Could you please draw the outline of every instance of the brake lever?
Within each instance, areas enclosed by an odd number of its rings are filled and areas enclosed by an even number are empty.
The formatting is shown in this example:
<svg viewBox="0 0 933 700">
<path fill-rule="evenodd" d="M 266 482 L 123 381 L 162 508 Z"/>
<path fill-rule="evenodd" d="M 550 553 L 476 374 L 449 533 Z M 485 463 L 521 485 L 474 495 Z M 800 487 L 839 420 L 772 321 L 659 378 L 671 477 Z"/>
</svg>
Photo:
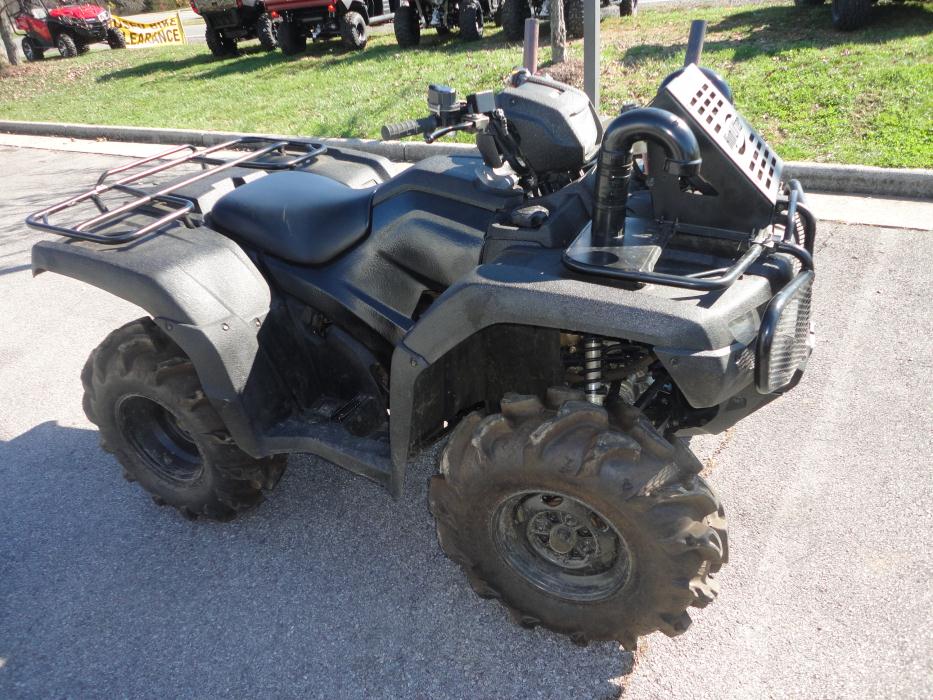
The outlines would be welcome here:
<svg viewBox="0 0 933 700">
<path fill-rule="evenodd" d="M 457 131 L 465 131 L 471 133 L 484 131 L 489 126 L 489 119 L 486 115 L 481 114 L 477 115 L 467 115 L 466 121 L 456 124 L 442 127 L 425 136 L 425 141 L 429 144 L 450 133 Z"/>
</svg>

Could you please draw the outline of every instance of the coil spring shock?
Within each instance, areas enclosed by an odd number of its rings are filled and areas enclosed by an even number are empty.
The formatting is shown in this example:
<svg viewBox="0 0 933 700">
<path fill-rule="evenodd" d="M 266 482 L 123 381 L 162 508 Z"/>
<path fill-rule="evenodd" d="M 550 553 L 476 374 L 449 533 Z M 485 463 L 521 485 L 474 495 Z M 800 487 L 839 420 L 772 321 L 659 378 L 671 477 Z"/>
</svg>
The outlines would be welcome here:
<svg viewBox="0 0 933 700">
<path fill-rule="evenodd" d="M 602 341 L 594 336 L 586 336 L 584 340 L 584 374 L 586 399 L 597 405 L 603 405 L 605 397 L 602 379 L 603 347 Z"/>
</svg>

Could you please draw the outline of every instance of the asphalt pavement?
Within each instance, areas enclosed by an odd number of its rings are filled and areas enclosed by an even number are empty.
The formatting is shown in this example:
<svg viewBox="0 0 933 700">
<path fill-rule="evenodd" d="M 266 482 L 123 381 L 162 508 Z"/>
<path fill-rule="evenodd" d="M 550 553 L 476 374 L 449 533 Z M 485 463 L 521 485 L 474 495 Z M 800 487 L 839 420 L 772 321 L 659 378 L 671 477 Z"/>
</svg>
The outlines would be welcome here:
<svg viewBox="0 0 933 700">
<path fill-rule="evenodd" d="M 425 501 L 433 454 L 411 465 L 403 497 L 397 503 L 376 486 L 317 459 L 293 456 L 281 485 L 259 509 L 233 523 L 190 522 L 152 502 L 136 485 L 125 482 L 114 459 L 98 449 L 96 431 L 82 414 L 79 372 L 88 354 L 110 330 L 142 314 L 140 309 L 59 275 L 30 276 L 29 247 L 37 238 L 20 223 L 29 211 L 92 183 L 97 171 L 124 161 L 116 157 L 0 146 L 0 607 L 0 698 L 168 697 L 481 698 L 925 698 L 933 696 L 933 471 L 931 370 L 933 233 L 916 230 L 824 223 L 819 232 L 815 301 L 818 347 L 801 386 L 724 434 L 693 442 L 729 515 L 731 562 L 720 574 L 722 593 L 714 605 L 693 612 L 694 625 L 675 640 L 656 634 L 643 640 L 635 657 L 611 643 L 580 648 L 548 632 L 515 628 L 496 602 L 479 600 L 439 549 Z"/>
</svg>

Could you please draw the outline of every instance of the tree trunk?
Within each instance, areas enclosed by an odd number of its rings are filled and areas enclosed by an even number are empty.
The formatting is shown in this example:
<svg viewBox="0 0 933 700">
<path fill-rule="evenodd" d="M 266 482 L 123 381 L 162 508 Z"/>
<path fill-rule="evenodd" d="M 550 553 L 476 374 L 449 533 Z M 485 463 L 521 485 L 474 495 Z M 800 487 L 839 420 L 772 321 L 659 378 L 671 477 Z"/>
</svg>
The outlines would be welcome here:
<svg viewBox="0 0 933 700">
<path fill-rule="evenodd" d="M 6 52 L 6 54 L 9 64 L 16 65 L 20 64 L 19 51 L 15 37 L 12 30 L 12 24 L 10 20 L 9 5 L 4 2 L 0 7 L 0 38 L 3 42 Z"/>
<path fill-rule="evenodd" d="M 567 42 L 563 0 L 550 0 L 550 21 L 551 37 L 552 63 L 563 63 L 565 60 L 566 46 Z"/>
</svg>

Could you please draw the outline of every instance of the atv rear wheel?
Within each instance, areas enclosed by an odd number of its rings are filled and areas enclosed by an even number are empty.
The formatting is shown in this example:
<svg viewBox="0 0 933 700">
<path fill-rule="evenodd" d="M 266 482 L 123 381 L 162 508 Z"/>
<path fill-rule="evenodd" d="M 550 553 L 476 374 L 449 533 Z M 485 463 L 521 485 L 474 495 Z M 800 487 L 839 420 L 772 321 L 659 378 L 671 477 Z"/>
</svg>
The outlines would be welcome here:
<svg viewBox="0 0 933 700">
<path fill-rule="evenodd" d="M 401 5 L 396 10 L 393 22 L 393 26 L 396 39 L 399 46 L 404 47 L 416 46 L 420 43 L 421 23 L 416 9 L 410 5 Z"/>
<path fill-rule="evenodd" d="M 832 0 L 831 7 L 832 24 L 837 29 L 844 31 L 850 31 L 858 29 L 868 24 L 871 18 L 872 6 L 871 0 Z"/>
<path fill-rule="evenodd" d="M 272 17 L 267 13 L 262 13 L 256 21 L 255 32 L 262 48 L 267 51 L 272 51 L 276 49 L 278 45 L 276 34 L 276 29 Z"/>
<path fill-rule="evenodd" d="M 547 408 L 536 396 L 507 395 L 501 402 L 501 413 L 485 416 L 473 412 L 454 431 L 441 458 L 440 471 L 430 482 L 429 500 L 443 551 L 463 568 L 477 595 L 499 599 L 517 623 L 527 627 L 544 626 L 582 644 L 590 640 L 616 640 L 633 650 L 638 637 L 659 630 L 671 636 L 682 633 L 690 623 L 687 607 L 703 607 L 717 597 L 718 585 L 711 577 L 727 559 L 725 516 L 717 498 L 697 473 L 702 466 L 683 443 L 666 441 L 638 409 L 620 404 L 608 410 L 580 400 L 583 393 L 557 387 L 548 392 Z"/>
<path fill-rule="evenodd" d="M 527 0 L 504 0 L 501 9 L 501 21 L 504 34 L 506 38 L 511 41 L 518 41 L 523 39 L 524 33 L 524 21 L 531 16 L 531 11 Z"/>
<path fill-rule="evenodd" d="M 340 21 L 340 31 L 343 44 L 348 48 L 355 50 L 361 50 L 365 49 L 368 38 L 368 28 L 365 20 L 360 13 L 353 11 L 349 11 L 344 14 Z"/>
<path fill-rule="evenodd" d="M 584 0 L 565 0 L 564 5 L 564 11 L 566 30 L 568 39 L 578 39 L 583 37 L 584 31 Z"/>
<path fill-rule="evenodd" d="M 280 23 L 278 30 L 278 40 L 280 49 L 284 55 L 295 55 L 306 50 L 307 42 L 307 37 L 303 34 L 302 25 L 298 22 L 285 20 Z"/>
<path fill-rule="evenodd" d="M 638 0 L 621 0 L 619 7 L 620 16 L 633 16 L 637 14 Z"/>
<path fill-rule="evenodd" d="M 72 37 L 65 33 L 59 35 L 56 41 L 56 46 L 60 54 L 64 58 L 71 58 L 77 56 L 78 51 L 75 43 Z"/>
<path fill-rule="evenodd" d="M 229 520 L 241 511 L 260 504 L 264 491 L 276 486 L 286 468 L 284 456 L 256 460 L 236 447 L 219 415 L 204 394 L 193 365 L 183 351 L 148 318 L 140 319 L 114 331 L 93 351 L 82 372 L 85 412 L 89 420 L 99 426 L 102 447 L 116 456 L 128 481 L 138 481 L 159 504 L 171 505 L 189 517 L 201 515 L 218 520 Z"/>
<path fill-rule="evenodd" d="M 205 39 L 208 47 L 215 58 L 224 58 L 234 56 L 237 50 L 237 41 L 223 37 L 218 30 L 212 28 L 208 28 L 205 33 Z"/>
<path fill-rule="evenodd" d="M 126 43 L 124 35 L 117 28 L 111 28 L 107 30 L 107 42 L 111 49 L 126 49 Z"/>
<path fill-rule="evenodd" d="M 44 59 L 44 52 L 30 37 L 24 37 L 21 42 L 23 53 L 27 61 L 32 62 Z"/>
<path fill-rule="evenodd" d="M 484 31 L 484 20 L 482 8 L 476 0 L 469 0 L 460 10 L 458 19 L 461 38 L 468 41 L 474 41 L 482 38 Z"/>
</svg>

